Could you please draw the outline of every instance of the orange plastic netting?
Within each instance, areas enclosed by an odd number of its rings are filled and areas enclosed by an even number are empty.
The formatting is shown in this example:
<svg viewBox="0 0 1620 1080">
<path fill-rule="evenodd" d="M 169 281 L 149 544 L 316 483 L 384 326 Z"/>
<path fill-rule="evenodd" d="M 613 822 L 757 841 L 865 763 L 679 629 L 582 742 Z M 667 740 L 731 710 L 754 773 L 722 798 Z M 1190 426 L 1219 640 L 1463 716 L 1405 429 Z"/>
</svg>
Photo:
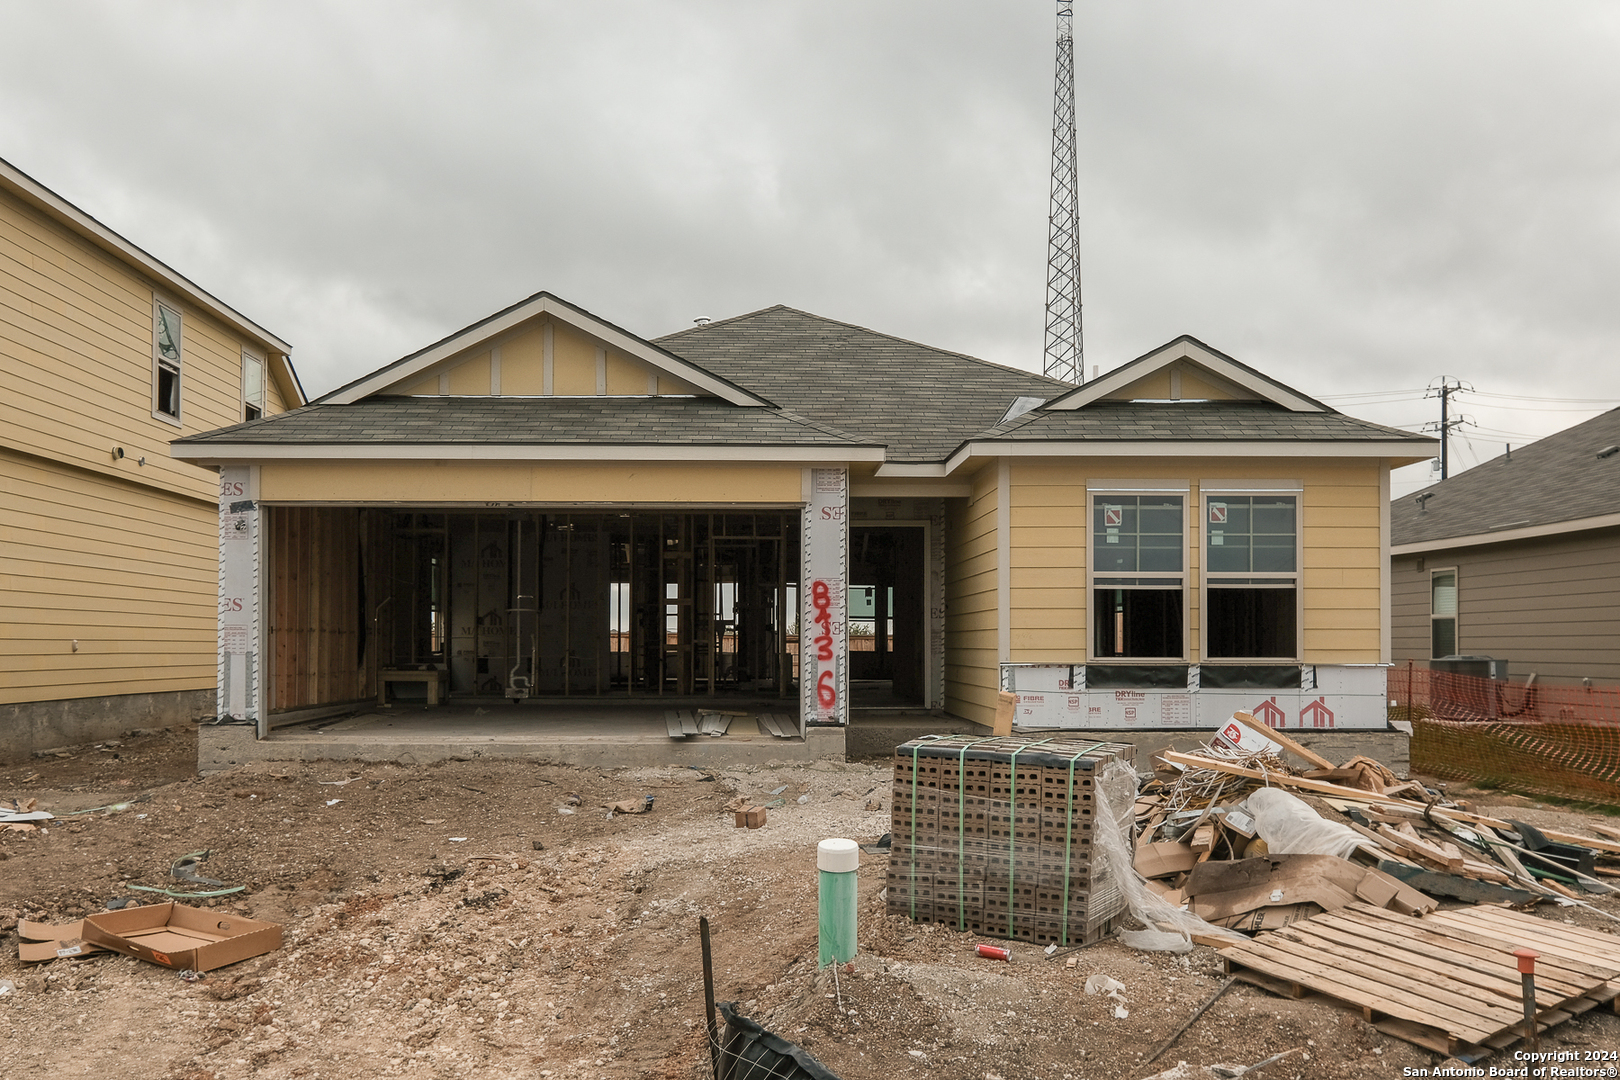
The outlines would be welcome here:
<svg viewBox="0 0 1620 1080">
<path fill-rule="evenodd" d="M 1543 686 L 1440 672 L 1410 665 L 1389 671 L 1388 686 L 1392 718 L 1412 720 L 1411 767 L 1414 772 L 1525 793 L 1620 805 L 1620 686 Z"/>
</svg>

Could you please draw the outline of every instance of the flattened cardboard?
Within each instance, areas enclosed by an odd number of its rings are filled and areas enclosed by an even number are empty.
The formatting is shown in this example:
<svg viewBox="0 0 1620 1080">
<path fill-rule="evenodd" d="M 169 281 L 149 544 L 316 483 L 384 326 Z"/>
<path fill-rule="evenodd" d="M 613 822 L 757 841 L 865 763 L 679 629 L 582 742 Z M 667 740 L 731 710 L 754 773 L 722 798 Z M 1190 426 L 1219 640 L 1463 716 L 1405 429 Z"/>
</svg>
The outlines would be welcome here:
<svg viewBox="0 0 1620 1080">
<path fill-rule="evenodd" d="M 101 946 L 83 942 L 83 922 L 55 925 L 19 920 L 17 931 L 19 939 L 19 960 L 24 963 L 37 963 L 62 958 L 87 956 L 104 951 Z"/>
<path fill-rule="evenodd" d="M 1389 875 L 1328 855 L 1286 855 L 1227 862 L 1205 862 L 1194 867 L 1183 890 L 1190 898 L 1190 910 L 1208 921 L 1231 926 L 1231 918 L 1268 909 L 1312 905 L 1327 911 L 1342 908 L 1358 898 L 1407 914 L 1434 909 L 1433 901 Z M 1259 918 L 1234 929 L 1270 929 L 1274 926 L 1249 926 Z"/>
<path fill-rule="evenodd" d="M 1134 867 L 1143 878 L 1157 878 L 1192 869 L 1197 862 L 1197 854 L 1188 844 L 1177 841 L 1163 841 L 1137 846 L 1133 862 Z"/>
<path fill-rule="evenodd" d="M 83 922 L 83 937 L 88 942 L 176 970 L 208 971 L 278 949 L 282 943 L 282 925 L 167 902 L 89 915 Z"/>
</svg>

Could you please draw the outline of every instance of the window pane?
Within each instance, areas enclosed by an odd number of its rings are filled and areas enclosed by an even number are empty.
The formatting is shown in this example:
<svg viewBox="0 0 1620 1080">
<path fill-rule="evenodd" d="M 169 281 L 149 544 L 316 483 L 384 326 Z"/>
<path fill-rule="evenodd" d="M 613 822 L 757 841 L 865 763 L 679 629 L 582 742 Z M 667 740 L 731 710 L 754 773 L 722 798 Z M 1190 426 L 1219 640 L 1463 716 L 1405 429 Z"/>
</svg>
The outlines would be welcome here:
<svg viewBox="0 0 1620 1080">
<path fill-rule="evenodd" d="M 1297 498 L 1293 496 L 1213 496 L 1208 499 L 1205 528 L 1206 570 L 1212 573 L 1294 573 L 1297 569 Z"/>
<path fill-rule="evenodd" d="M 1457 598 L 1456 573 L 1452 572 L 1436 573 L 1432 576 L 1432 602 L 1431 613 L 1435 616 L 1455 617 L 1457 613 Z"/>
<path fill-rule="evenodd" d="M 1184 503 L 1180 496 L 1094 496 L 1092 522 L 1093 571 L 1098 573 L 1179 572 L 1184 568 Z"/>
<path fill-rule="evenodd" d="M 1457 655 L 1456 634 L 1456 620 L 1452 618 L 1434 618 L 1432 624 L 1431 658 L 1440 658 Z"/>
<path fill-rule="evenodd" d="M 160 357 L 177 364 L 180 360 L 180 319 L 177 313 L 160 304 L 157 309 L 157 345 Z"/>
<path fill-rule="evenodd" d="M 1208 658 L 1229 658 L 1294 657 L 1297 649 L 1297 619 L 1296 590 L 1292 588 L 1213 588 L 1207 590 Z"/>
<path fill-rule="evenodd" d="M 1098 589 L 1093 591 L 1094 634 L 1093 659 L 1141 657 L 1180 657 L 1184 654 L 1182 628 L 1182 589 L 1135 590 L 1125 589 Z"/>
</svg>

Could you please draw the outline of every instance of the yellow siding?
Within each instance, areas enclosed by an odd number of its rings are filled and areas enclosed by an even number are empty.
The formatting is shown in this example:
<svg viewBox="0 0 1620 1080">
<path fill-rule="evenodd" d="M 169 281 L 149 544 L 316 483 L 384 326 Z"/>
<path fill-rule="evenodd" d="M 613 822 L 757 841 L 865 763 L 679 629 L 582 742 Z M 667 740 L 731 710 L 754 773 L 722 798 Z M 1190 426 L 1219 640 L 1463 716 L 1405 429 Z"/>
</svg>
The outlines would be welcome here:
<svg viewBox="0 0 1620 1080">
<path fill-rule="evenodd" d="M 647 394 L 649 375 L 653 373 L 648 366 L 609 351 L 606 356 L 606 394 L 618 396 L 633 396 Z"/>
<path fill-rule="evenodd" d="M 580 504 L 611 502 L 686 503 L 703 505 L 738 504 L 797 504 L 802 501 L 801 470 L 795 466 L 736 465 L 730 466 L 634 464 L 626 465 L 420 463 L 311 461 L 266 463 L 262 466 L 260 495 L 265 502 L 407 502 L 433 504 L 496 502 Z"/>
<path fill-rule="evenodd" d="M 1215 381 L 1202 377 L 1196 368 L 1185 366 L 1180 368 L 1180 398 L 1188 399 L 1229 400 L 1239 398 L 1231 386 L 1223 381 Z M 1241 395 L 1246 398 L 1251 395 Z"/>
<path fill-rule="evenodd" d="M 561 396 L 594 396 L 597 391 L 596 347 L 594 343 L 574 330 L 561 324 L 554 324 L 554 384 L 554 394 Z"/>
<path fill-rule="evenodd" d="M 0 450 L 0 501 L 8 510 L 0 519 L 0 631 L 0 704 L 114 695 L 208 689 L 215 684 L 217 601 L 217 513 L 214 505 Z"/>
<path fill-rule="evenodd" d="M 542 396 L 544 391 L 543 325 L 538 323 L 515 337 L 506 339 L 500 344 L 501 366 L 500 390 L 502 396 Z"/>
<path fill-rule="evenodd" d="M 182 427 L 151 417 L 153 287 L 144 277 L 64 227 L 8 196 L 0 193 L 0 446 L 157 489 L 214 499 L 213 472 L 169 457 L 171 439 L 240 422 L 243 340 L 176 295 L 160 295 L 182 314 Z M 125 449 L 122 461 L 112 457 L 115 445 Z"/>
<path fill-rule="evenodd" d="M 390 388 L 384 393 L 399 393 L 409 396 L 437 396 L 440 392 L 440 381 L 438 375 L 431 377 L 412 384 L 402 389 Z"/>
<path fill-rule="evenodd" d="M 487 350 L 460 363 L 449 371 L 449 394 L 461 396 L 489 396 L 491 388 L 490 355 Z"/>
<path fill-rule="evenodd" d="M 1085 658 L 1088 645 L 1086 579 L 1087 540 L 1086 481 L 1090 477 L 1121 481 L 1178 479 L 1190 482 L 1189 516 L 1194 519 L 1189 550 L 1188 658 L 1199 660 L 1200 612 L 1198 587 L 1203 536 L 1196 517 L 1201 481 L 1299 480 L 1304 488 L 1301 505 L 1304 663 L 1378 663 L 1379 657 L 1383 558 L 1380 547 L 1380 467 L 1377 462 L 1315 463 L 1304 460 L 1161 460 L 1099 459 L 1061 462 L 1015 461 L 1011 467 L 1011 633 L 1013 662 L 1075 662 Z"/>
<path fill-rule="evenodd" d="M 967 500 L 949 500 L 947 528 L 945 708 L 952 713 L 986 725 L 993 721 L 999 684 L 996 520 L 998 501 L 996 470 L 994 465 L 981 469 L 973 479 L 973 496 Z"/>
</svg>

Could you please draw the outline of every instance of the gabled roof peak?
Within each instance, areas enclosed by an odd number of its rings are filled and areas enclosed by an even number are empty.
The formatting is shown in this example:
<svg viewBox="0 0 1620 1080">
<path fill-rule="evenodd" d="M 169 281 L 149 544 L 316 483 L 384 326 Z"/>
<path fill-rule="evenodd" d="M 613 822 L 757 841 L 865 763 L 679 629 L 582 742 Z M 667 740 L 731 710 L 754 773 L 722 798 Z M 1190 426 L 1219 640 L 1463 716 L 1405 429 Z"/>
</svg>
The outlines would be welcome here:
<svg viewBox="0 0 1620 1080">
<path fill-rule="evenodd" d="M 1096 401 L 1119 398 L 1131 385 L 1143 382 L 1165 369 L 1191 366 L 1244 394 L 1296 412 L 1331 413 L 1335 410 L 1277 381 L 1188 335 L 1184 334 L 1090 382 L 1049 401 L 1044 408 L 1050 411 L 1066 411 L 1082 408 Z"/>
</svg>

